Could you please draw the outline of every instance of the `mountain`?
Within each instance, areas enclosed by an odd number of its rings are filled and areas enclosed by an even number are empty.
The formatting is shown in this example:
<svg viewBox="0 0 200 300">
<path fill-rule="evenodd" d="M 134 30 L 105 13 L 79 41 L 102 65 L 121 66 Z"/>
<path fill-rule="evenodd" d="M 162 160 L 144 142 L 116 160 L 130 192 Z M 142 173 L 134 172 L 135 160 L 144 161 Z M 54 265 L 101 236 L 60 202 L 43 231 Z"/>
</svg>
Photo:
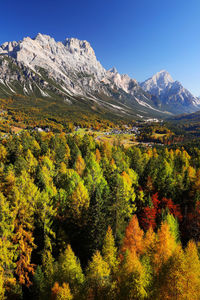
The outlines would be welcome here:
<svg viewBox="0 0 200 300">
<path fill-rule="evenodd" d="M 171 76 L 167 71 L 163 70 L 154 75 L 150 78 L 140 84 L 141 87 L 147 92 L 158 97 L 161 101 L 162 105 L 161 106 L 162 109 L 166 109 L 171 112 L 177 114 L 194 112 L 200 110 L 200 99 L 194 96 L 177 81 L 174 81 Z"/>
<path fill-rule="evenodd" d="M 64 89 L 67 87 L 72 93 L 85 93 L 85 86 L 89 90 L 91 84 L 93 88 L 95 83 L 105 76 L 106 71 L 97 60 L 94 52 L 90 45 L 87 41 L 81 41 L 75 38 L 67 39 L 63 42 L 56 42 L 54 39 L 47 35 L 38 34 L 33 40 L 29 36 L 18 42 L 5 42 L 0 48 L 0 55 L 5 56 L 12 57 L 17 63 L 21 63 L 35 73 L 40 76 L 43 74 L 40 74 L 42 69 L 53 79 L 63 85 Z"/>
<path fill-rule="evenodd" d="M 0 46 L 0 97 L 14 98 L 22 96 L 23 99 L 30 99 L 29 106 L 37 98 L 43 99 L 45 103 L 53 103 L 55 110 L 57 105 L 62 112 L 73 111 L 77 113 L 80 109 L 98 114 L 113 116 L 120 118 L 138 119 L 163 118 L 169 115 L 169 112 L 160 110 L 161 104 L 158 98 L 149 94 L 143 90 L 135 79 L 131 79 L 128 75 L 120 75 L 115 68 L 106 71 L 97 59 L 95 53 L 90 44 L 86 41 L 82 41 L 75 38 L 67 38 L 62 42 L 57 42 L 51 37 L 47 35 L 39 34 L 34 38 L 27 37 L 20 41 L 7 42 Z"/>
</svg>

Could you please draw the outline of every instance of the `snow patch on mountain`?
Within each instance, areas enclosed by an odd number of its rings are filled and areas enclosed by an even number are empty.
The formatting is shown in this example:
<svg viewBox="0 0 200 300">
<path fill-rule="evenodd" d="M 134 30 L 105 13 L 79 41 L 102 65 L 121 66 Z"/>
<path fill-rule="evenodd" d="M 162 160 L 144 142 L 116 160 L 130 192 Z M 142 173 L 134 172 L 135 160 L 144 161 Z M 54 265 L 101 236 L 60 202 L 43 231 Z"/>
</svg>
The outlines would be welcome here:
<svg viewBox="0 0 200 300">
<path fill-rule="evenodd" d="M 16 93 L 7 81 L 6 84 L 8 88 L 9 88 L 11 92 Z"/>
<path fill-rule="evenodd" d="M 148 103 L 144 103 L 146 102 L 140 100 L 136 97 L 135 96 L 136 101 L 141 105 L 144 106 L 153 110 L 159 111 L 159 110 L 154 108 L 150 105 Z"/>
</svg>

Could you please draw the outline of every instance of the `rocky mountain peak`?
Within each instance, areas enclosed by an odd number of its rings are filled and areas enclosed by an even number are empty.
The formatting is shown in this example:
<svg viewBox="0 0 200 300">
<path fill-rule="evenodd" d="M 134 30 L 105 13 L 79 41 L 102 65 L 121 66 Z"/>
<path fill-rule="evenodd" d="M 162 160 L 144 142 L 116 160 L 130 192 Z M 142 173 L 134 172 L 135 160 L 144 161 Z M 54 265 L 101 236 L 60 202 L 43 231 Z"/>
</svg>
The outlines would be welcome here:
<svg viewBox="0 0 200 300">
<path fill-rule="evenodd" d="M 95 82 L 102 79 L 107 72 L 97 60 L 94 51 L 88 42 L 84 40 L 82 41 L 75 38 L 66 38 L 64 42 L 58 42 L 53 38 L 48 35 L 38 33 L 35 38 L 26 37 L 22 41 L 5 43 L 0 48 L 0 55 L 7 55 L 12 57 L 29 68 L 38 73 L 41 68 L 45 69 L 49 75 L 57 80 L 61 80 L 66 86 L 72 86 L 74 91 L 80 92 L 80 88 L 83 84 L 82 82 L 76 86 L 71 84 L 71 75 L 72 71 L 78 82 L 81 76 L 77 74 L 89 74 L 93 76 L 93 81 Z M 89 84 L 92 85 L 91 77 L 84 81 L 85 86 Z M 88 81 L 90 78 L 90 84 Z"/>
<path fill-rule="evenodd" d="M 146 88 L 151 88 L 155 86 L 162 89 L 167 87 L 170 84 L 174 82 L 174 81 L 169 73 L 165 70 L 161 70 L 161 71 L 157 73 L 147 80 L 145 82 Z"/>
<path fill-rule="evenodd" d="M 102 79 L 103 82 L 107 84 L 110 84 L 113 88 L 116 87 L 123 90 L 124 91 L 129 94 L 135 94 L 135 90 L 137 86 L 137 89 L 139 86 L 136 80 L 131 78 L 126 74 L 120 74 L 115 67 L 113 67 L 106 72 L 106 76 Z"/>
<path fill-rule="evenodd" d="M 113 67 L 107 71 L 111 72 L 109 73 L 115 73 L 113 74 L 118 73 L 117 69 L 114 67 Z"/>
<path fill-rule="evenodd" d="M 171 81 L 173 81 L 173 80 L 169 72 L 165 70 L 161 70 L 154 75 L 154 76 L 158 78 L 167 78 Z"/>
<path fill-rule="evenodd" d="M 191 112 L 197 110 L 197 106 L 198 108 L 200 104 L 200 102 L 198 98 L 193 96 L 187 89 L 185 89 L 179 81 L 174 81 L 171 76 L 167 71 L 163 70 L 160 71 L 147 80 L 140 84 L 141 86 L 144 90 L 152 95 L 157 96 L 164 104 L 165 105 L 171 105 L 171 111 L 174 111 L 176 109 L 177 105 L 181 106 L 187 110 L 187 108 Z"/>
<path fill-rule="evenodd" d="M 55 40 L 53 38 L 48 35 L 44 34 L 38 33 L 35 38 L 32 39 L 38 41 L 43 41 L 48 40 L 49 41 L 51 39 Z"/>
</svg>

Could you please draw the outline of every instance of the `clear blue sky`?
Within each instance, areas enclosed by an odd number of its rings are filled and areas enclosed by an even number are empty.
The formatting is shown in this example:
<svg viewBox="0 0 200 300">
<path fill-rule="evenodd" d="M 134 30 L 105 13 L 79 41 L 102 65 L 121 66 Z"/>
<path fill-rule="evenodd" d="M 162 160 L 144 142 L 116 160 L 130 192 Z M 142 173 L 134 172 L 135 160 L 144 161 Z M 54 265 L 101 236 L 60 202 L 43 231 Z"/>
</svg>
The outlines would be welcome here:
<svg viewBox="0 0 200 300">
<path fill-rule="evenodd" d="M 57 40 L 64 40 L 65 37 L 75 37 L 89 41 L 94 49 L 97 57 L 106 69 L 115 66 L 120 73 L 126 73 L 139 81 L 143 81 L 161 69 L 165 69 L 171 73 L 172 77 L 178 80 L 195 95 L 200 96 L 200 0 L 69 0 L 36 0 L 32 1 L 22 0 L 1 1 L 1 11 L 0 26 L 1 30 L 0 39 L 0 44 L 6 41 L 19 40 L 26 36 L 34 37 L 39 32 L 51 35 Z"/>
</svg>

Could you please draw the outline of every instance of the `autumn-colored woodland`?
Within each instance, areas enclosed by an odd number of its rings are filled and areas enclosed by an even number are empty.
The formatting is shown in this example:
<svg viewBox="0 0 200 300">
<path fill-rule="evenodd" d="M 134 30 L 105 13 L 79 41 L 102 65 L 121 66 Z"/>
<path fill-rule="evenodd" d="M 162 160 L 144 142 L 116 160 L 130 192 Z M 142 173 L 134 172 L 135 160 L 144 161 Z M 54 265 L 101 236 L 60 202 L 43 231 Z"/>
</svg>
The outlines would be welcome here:
<svg viewBox="0 0 200 300">
<path fill-rule="evenodd" d="M 12 134 L 0 139 L 0 299 L 78 300 L 119 299 L 181 299 L 196 300 L 200 299 L 200 262 L 199 257 L 200 243 L 200 149 L 196 148 L 189 149 L 164 147 L 154 148 L 131 147 L 127 149 L 119 144 L 100 143 L 87 134 L 83 136 L 48 132 L 23 132 L 19 134 Z"/>
</svg>

